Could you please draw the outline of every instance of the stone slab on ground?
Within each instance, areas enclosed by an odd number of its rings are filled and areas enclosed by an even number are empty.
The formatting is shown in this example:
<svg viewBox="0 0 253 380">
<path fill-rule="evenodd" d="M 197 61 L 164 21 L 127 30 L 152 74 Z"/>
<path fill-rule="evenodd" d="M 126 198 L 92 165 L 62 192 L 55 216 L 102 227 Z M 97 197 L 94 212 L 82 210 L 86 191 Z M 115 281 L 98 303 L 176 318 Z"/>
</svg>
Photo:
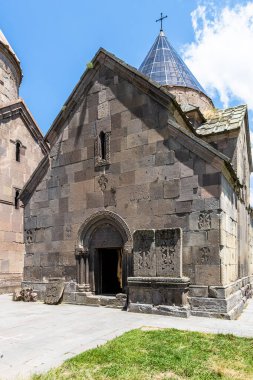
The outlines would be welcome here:
<svg viewBox="0 0 253 380">
<path fill-rule="evenodd" d="M 11 295 L 0 295 L 0 380 L 26 379 L 32 373 L 45 372 L 51 368 L 59 365 L 65 360 L 88 349 L 96 347 L 132 329 L 142 327 L 175 328 L 183 330 L 196 331 L 211 333 L 228 333 L 245 337 L 253 337 L 253 300 L 250 300 L 244 312 L 238 320 L 221 320 L 191 316 L 187 319 L 173 317 L 153 315 L 130 313 L 116 309 L 65 304 L 55 305 L 46 305 L 42 303 L 11 302 Z"/>
</svg>

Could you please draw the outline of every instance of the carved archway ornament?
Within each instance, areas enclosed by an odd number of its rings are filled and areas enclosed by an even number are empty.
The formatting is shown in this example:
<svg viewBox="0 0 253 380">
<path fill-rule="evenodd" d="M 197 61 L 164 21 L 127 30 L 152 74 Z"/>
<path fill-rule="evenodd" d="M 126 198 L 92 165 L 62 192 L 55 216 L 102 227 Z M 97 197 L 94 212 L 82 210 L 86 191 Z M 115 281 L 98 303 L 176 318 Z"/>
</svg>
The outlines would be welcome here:
<svg viewBox="0 0 253 380">
<path fill-rule="evenodd" d="M 121 232 L 124 241 L 127 245 L 132 243 L 132 235 L 128 226 L 122 217 L 115 213 L 110 211 L 105 210 L 101 210 L 91 215 L 84 221 L 79 230 L 77 238 L 76 247 L 78 249 L 85 247 L 83 246 L 88 246 L 90 237 L 92 233 L 97 227 L 101 222 L 109 222 L 117 229 Z"/>
<path fill-rule="evenodd" d="M 89 292 L 90 291 L 94 292 L 98 288 L 95 286 L 94 273 L 94 258 L 95 253 L 93 245 L 94 241 L 94 236 L 102 227 L 107 225 L 111 226 L 111 230 L 117 232 L 119 234 L 121 242 L 119 247 L 122 247 L 123 258 L 126 267 L 127 263 L 127 257 L 132 249 L 132 236 L 129 228 L 125 221 L 117 214 L 113 212 L 105 210 L 101 210 L 91 215 L 84 221 L 79 230 L 76 243 L 75 253 L 77 264 L 77 281 L 79 285 L 79 291 Z M 117 246 L 118 241 L 115 245 L 115 247 Z M 126 270 L 125 275 L 126 277 Z"/>
</svg>

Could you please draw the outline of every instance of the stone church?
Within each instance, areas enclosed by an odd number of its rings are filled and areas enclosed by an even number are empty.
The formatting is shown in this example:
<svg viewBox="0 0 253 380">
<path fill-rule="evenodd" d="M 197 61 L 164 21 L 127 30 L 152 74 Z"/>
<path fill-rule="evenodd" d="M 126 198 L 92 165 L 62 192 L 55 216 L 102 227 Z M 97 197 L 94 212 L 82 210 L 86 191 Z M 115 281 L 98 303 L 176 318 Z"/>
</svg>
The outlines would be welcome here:
<svg viewBox="0 0 253 380">
<path fill-rule="evenodd" d="M 183 316 L 195 315 L 228 318 L 236 318 L 242 310 L 247 298 L 251 296 L 253 280 L 252 229 L 251 209 L 249 199 L 252 164 L 247 107 L 243 105 L 223 110 L 215 108 L 212 101 L 166 38 L 161 29 L 159 34 L 139 69 L 135 69 L 102 48 L 96 54 L 60 111 L 44 139 L 23 102 L 21 110 L 31 117 L 28 124 L 22 124 L 27 140 L 22 141 L 16 124 L 21 126 L 19 113 L 11 113 L 13 106 L 7 105 L 7 115 L 15 127 L 15 136 L 10 136 L 9 122 L 0 120 L 1 144 L 6 140 L 6 153 L 11 170 L 15 173 L 23 162 L 15 160 L 15 148 L 19 142 L 22 152 L 21 158 L 25 160 L 29 149 L 33 149 L 33 161 L 24 161 L 25 185 L 15 182 L 17 176 L 3 174 L 10 203 L 0 203 L 6 210 L 6 229 L 19 219 L 12 215 L 18 212 L 13 201 L 13 190 L 23 188 L 17 199 L 24 208 L 24 239 L 25 245 L 23 286 L 32 286 L 43 298 L 48 283 L 61 280 L 66 284 L 62 301 L 77 304 L 123 307 L 130 311 Z M 21 76 L 19 63 L 13 52 L 2 43 L 7 51 L 1 62 L 6 62 L 7 53 L 16 70 L 14 105 L 18 104 L 17 91 Z M 0 251 L 2 268 L 15 253 L 9 251 L 6 230 L 5 251 Z M 21 235 L 22 222 L 18 226 Z M 34 143 L 29 143 L 31 135 Z"/>
</svg>

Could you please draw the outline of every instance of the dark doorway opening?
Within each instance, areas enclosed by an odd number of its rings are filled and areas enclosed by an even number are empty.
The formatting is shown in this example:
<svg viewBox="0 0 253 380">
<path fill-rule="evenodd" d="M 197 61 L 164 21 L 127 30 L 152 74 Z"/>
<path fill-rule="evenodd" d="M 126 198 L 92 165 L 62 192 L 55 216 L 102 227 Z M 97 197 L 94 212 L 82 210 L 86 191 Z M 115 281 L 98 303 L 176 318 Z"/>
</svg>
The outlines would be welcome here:
<svg viewBox="0 0 253 380">
<path fill-rule="evenodd" d="M 100 289 L 99 294 L 113 295 L 122 292 L 122 254 L 120 249 L 98 249 L 99 267 L 99 277 Z"/>
</svg>

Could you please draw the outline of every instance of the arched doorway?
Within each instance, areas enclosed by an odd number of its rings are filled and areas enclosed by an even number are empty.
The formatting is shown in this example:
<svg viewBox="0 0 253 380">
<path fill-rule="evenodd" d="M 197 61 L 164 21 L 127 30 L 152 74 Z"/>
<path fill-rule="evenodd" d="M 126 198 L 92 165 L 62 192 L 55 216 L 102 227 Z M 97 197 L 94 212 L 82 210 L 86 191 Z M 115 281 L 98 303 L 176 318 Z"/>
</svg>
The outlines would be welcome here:
<svg viewBox="0 0 253 380">
<path fill-rule="evenodd" d="M 122 254 L 124 242 L 120 233 L 109 221 L 105 222 L 102 222 L 92 233 L 89 246 L 90 254 L 90 265 L 94 268 L 94 272 L 95 294 L 116 294 L 122 292 L 123 287 L 122 270 Z"/>
<path fill-rule="evenodd" d="M 77 281 L 81 290 L 95 294 L 106 295 L 114 295 L 118 293 L 126 292 L 127 278 L 132 272 L 131 234 L 124 220 L 116 214 L 108 211 L 103 211 L 95 214 L 85 221 L 80 230 L 78 240 L 78 248 L 76 249 L 77 269 Z"/>
</svg>

